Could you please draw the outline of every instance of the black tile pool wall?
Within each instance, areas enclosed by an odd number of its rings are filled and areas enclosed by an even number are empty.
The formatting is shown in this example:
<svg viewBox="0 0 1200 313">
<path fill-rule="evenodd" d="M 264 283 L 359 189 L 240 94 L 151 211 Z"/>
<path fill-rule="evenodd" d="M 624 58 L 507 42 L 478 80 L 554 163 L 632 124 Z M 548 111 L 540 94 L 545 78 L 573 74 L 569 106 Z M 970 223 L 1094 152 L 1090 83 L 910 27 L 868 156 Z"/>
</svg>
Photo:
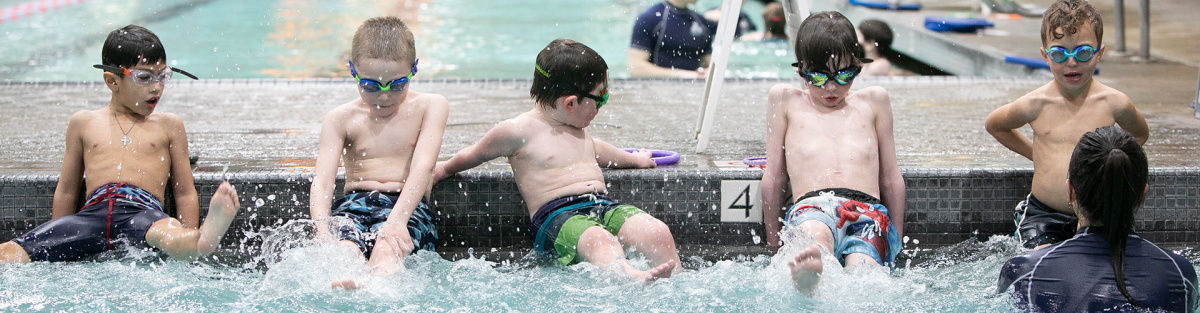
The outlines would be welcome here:
<svg viewBox="0 0 1200 313">
<path fill-rule="evenodd" d="M 906 186 L 905 235 L 914 240 L 907 247 L 934 248 L 957 243 L 971 238 L 984 239 L 993 235 L 1010 235 L 1015 228 L 1012 223 L 1013 207 L 1028 194 L 1033 171 L 1027 169 L 946 169 L 902 168 Z M 681 248 L 693 245 L 738 247 L 762 244 L 763 225 L 759 223 L 721 223 L 719 209 L 721 180 L 759 180 L 760 171 L 729 171 L 705 169 L 654 169 L 650 170 L 615 170 L 605 172 L 611 198 L 640 208 L 665 222 L 670 228 Z M 442 246 L 452 248 L 528 248 L 531 244 L 528 213 L 519 195 L 511 171 L 475 169 L 436 184 L 430 199 L 434 205 Z M 261 229 L 308 217 L 310 173 L 304 170 L 279 169 L 230 173 L 196 172 L 195 176 L 203 215 L 209 199 L 219 183 L 226 178 L 237 188 L 243 208 L 224 243 L 227 248 L 256 254 L 258 239 L 254 234 Z M 1145 205 L 1137 214 L 1137 229 L 1143 237 L 1167 246 L 1196 246 L 1200 232 L 1200 168 L 1157 168 L 1151 170 L 1151 185 Z M 50 219 L 50 209 L 57 180 L 57 173 L 31 172 L 0 175 L 0 240 L 7 241 Z"/>
</svg>

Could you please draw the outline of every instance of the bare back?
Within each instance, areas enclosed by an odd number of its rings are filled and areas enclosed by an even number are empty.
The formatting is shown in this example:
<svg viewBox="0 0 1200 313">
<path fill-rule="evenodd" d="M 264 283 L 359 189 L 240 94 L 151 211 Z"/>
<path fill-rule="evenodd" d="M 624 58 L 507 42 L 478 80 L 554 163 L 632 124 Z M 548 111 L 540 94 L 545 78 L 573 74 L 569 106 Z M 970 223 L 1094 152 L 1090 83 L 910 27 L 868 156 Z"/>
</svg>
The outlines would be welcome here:
<svg viewBox="0 0 1200 313">
<path fill-rule="evenodd" d="M 835 108 L 828 108 L 812 103 L 805 91 L 793 88 L 785 97 L 786 131 L 784 138 L 784 153 L 793 202 L 805 192 L 827 188 L 848 188 L 858 190 L 876 197 L 880 196 L 880 179 L 879 140 L 875 126 L 877 114 L 864 97 L 874 91 L 869 88 L 849 95 L 845 100 L 845 105 Z"/>
<path fill-rule="evenodd" d="M 503 122 L 512 124 L 497 127 L 514 127 L 514 135 L 525 142 L 508 157 L 513 170 L 516 182 L 531 216 L 544 204 L 559 197 L 596 192 L 603 193 L 607 192 L 600 167 L 597 162 L 596 143 L 586 130 L 566 125 L 552 125 L 543 119 L 536 110 L 524 113 L 510 120 Z"/>
</svg>

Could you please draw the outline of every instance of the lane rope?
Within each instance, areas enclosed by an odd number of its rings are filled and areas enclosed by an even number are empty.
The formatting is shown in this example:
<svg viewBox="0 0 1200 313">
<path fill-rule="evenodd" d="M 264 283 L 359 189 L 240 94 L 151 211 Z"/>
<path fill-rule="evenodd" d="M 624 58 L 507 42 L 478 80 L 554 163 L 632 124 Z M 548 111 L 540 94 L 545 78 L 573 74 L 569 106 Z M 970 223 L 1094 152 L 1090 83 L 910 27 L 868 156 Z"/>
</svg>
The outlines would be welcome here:
<svg viewBox="0 0 1200 313">
<path fill-rule="evenodd" d="M 44 13 L 77 4 L 80 4 L 87 0 L 36 0 L 16 5 L 6 8 L 0 10 L 0 25 L 5 22 L 14 21 L 23 17 L 28 17 L 40 13 Z"/>
</svg>

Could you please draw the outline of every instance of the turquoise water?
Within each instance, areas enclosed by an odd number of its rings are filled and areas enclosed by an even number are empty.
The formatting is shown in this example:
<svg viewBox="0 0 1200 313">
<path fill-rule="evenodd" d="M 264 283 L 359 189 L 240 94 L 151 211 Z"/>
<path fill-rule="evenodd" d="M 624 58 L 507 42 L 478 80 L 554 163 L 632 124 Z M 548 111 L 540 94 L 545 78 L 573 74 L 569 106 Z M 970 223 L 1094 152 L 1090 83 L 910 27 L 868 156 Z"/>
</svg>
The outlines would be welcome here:
<svg viewBox="0 0 1200 313">
<path fill-rule="evenodd" d="M 108 32 L 131 23 L 144 26 L 158 34 L 166 47 L 170 64 L 206 78 L 286 78 L 347 77 L 345 66 L 352 36 L 359 23 L 371 17 L 388 14 L 400 16 L 414 31 L 421 67 L 420 78 L 527 78 L 532 76 L 532 65 L 538 51 L 555 38 L 570 38 L 587 44 L 607 59 L 612 77 L 627 77 L 627 54 L 634 17 L 658 0 L 416 0 L 344 1 L 286 0 L 239 1 L 235 0 L 89 0 L 84 3 L 0 24 L 0 80 L 27 81 L 98 80 L 100 72 L 90 67 L 99 62 L 101 46 Z M 794 60 L 784 43 L 736 42 L 732 48 L 728 77 L 782 77 L 794 75 L 787 65 Z M 744 10 L 761 27 L 761 4 L 749 0 Z M 704 0 L 693 7 L 700 9 L 718 6 L 719 0 Z"/>
<path fill-rule="evenodd" d="M 813 298 L 804 297 L 792 289 L 782 257 L 763 256 L 711 263 L 698 259 L 685 260 L 685 271 L 670 278 L 647 284 L 636 283 L 587 263 L 563 268 L 517 256 L 518 261 L 497 262 L 478 258 L 449 261 L 427 251 L 406 259 L 407 270 L 391 276 L 371 277 L 360 257 L 347 256 L 336 246 L 308 244 L 301 221 L 256 234 L 264 238 L 260 257 L 243 261 L 222 260 L 188 263 L 162 258 L 150 252 L 131 251 L 103 262 L 45 263 L 6 265 L 0 279 L 0 310 L 15 311 L 323 311 L 512 311 L 720 312 L 725 311 L 758 312 L 801 311 L 1000 312 L 1012 310 L 1007 295 L 995 295 L 995 281 L 1002 263 L 1020 251 L 1015 240 L 1000 235 L 987 242 L 970 241 L 933 251 L 917 249 L 911 242 L 904 253 L 916 260 L 890 273 L 880 268 L 869 268 L 847 274 L 828 257 L 819 293 Z M 366 287 L 356 292 L 328 288 L 332 280 L 362 276 Z M 634 257 L 634 266 L 649 267 L 644 259 Z M 1200 260 L 1195 253 L 1184 252 L 1194 263 Z M 785 248 L 779 255 L 789 255 L 796 250 Z"/>
</svg>

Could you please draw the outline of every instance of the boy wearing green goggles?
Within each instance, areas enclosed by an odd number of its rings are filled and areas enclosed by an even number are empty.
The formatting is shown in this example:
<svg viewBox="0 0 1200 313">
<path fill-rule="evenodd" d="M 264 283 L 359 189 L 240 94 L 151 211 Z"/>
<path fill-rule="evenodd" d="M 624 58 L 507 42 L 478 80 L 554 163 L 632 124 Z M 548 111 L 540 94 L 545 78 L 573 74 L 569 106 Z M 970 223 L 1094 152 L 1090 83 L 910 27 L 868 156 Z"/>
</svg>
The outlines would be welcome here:
<svg viewBox="0 0 1200 313">
<path fill-rule="evenodd" d="M 1040 247 L 1068 239 L 1075 235 L 1077 217 L 1068 197 L 1067 173 L 1070 156 L 1081 136 L 1100 127 L 1116 124 L 1133 135 L 1141 145 L 1147 141 L 1149 133 L 1147 123 L 1126 95 L 1093 79 L 1093 74 L 1106 48 L 1102 45 L 1103 25 L 1100 13 L 1085 0 L 1060 0 L 1051 5 L 1043 16 L 1041 36 L 1043 46 L 1041 52 L 1055 78 L 1051 82 L 993 111 L 987 118 L 985 125 L 988 132 L 1007 148 L 1033 161 L 1034 171 L 1031 193 L 1015 207 L 1014 222 L 1017 226 L 1016 237 L 1028 248 Z M 1033 138 L 1026 137 L 1017 129 L 1027 124 L 1033 129 Z"/>
<path fill-rule="evenodd" d="M 607 100 L 607 65 L 602 57 L 586 45 L 567 39 L 559 39 L 552 42 L 537 56 L 530 95 L 537 102 L 533 109 L 514 118 L 500 122 L 476 143 L 456 153 L 450 160 L 438 163 L 433 175 L 439 180 L 498 157 L 507 157 L 531 218 L 535 251 L 551 256 L 563 265 L 585 262 L 620 272 L 637 280 L 651 280 L 669 276 L 680 270 L 680 261 L 670 231 L 664 223 L 635 207 L 609 198 L 601 168 L 647 168 L 655 166 L 649 151 L 628 153 L 592 136 L 587 128 Z M 634 248 L 650 260 L 651 269 L 645 270 L 632 267 L 625 257 L 622 245 Z"/>
</svg>

